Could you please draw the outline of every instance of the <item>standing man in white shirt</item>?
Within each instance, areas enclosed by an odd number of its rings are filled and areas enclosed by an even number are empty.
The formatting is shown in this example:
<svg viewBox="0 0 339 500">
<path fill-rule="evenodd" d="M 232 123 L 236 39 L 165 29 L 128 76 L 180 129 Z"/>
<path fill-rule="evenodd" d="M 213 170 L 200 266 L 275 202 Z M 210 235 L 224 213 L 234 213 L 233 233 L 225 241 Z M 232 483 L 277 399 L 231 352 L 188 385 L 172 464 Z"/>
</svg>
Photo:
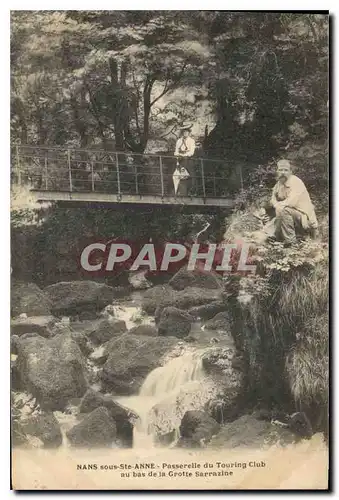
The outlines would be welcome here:
<svg viewBox="0 0 339 500">
<path fill-rule="evenodd" d="M 189 184 L 189 180 L 191 176 L 187 168 L 188 164 L 188 159 L 194 155 L 195 149 L 195 143 L 194 139 L 190 136 L 192 124 L 184 124 L 181 128 L 182 133 L 180 138 L 176 141 L 176 145 L 174 154 L 177 158 L 177 163 L 175 171 L 173 175 L 173 179 L 175 194 L 184 195 L 188 195 Z"/>
</svg>

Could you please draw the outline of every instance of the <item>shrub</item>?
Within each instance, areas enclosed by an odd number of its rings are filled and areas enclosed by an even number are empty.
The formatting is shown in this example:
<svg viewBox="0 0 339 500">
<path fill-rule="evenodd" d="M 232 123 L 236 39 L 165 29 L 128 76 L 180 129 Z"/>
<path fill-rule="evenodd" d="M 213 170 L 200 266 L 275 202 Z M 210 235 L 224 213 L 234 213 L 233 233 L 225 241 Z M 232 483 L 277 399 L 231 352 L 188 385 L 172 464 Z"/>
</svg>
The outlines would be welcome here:
<svg viewBox="0 0 339 500">
<path fill-rule="evenodd" d="M 286 370 L 291 390 L 293 397 L 297 404 L 311 405 L 315 403 L 323 405 L 328 403 L 328 383 L 329 379 L 328 360 L 329 351 L 328 346 L 328 314 L 323 314 L 319 316 L 311 316 L 305 323 L 302 331 L 297 333 L 295 343 L 292 347 L 286 359 Z"/>
</svg>

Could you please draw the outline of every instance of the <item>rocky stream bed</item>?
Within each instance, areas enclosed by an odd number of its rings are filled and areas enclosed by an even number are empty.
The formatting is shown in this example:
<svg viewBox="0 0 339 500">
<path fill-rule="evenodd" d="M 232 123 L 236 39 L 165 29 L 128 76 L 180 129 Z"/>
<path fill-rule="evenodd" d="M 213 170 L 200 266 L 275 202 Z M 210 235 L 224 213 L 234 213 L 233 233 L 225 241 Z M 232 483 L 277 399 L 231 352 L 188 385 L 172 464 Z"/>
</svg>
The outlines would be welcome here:
<svg viewBox="0 0 339 500">
<path fill-rule="evenodd" d="M 125 291 L 92 281 L 60 282 L 41 289 L 32 283 L 13 282 L 12 287 L 11 355 L 12 385 L 12 442 L 15 447 L 36 448 L 72 447 L 77 448 L 146 448 L 157 446 L 184 448 L 226 447 L 233 448 L 244 446 L 259 448 L 278 443 L 287 444 L 309 437 L 311 433 L 301 416 L 276 419 L 267 411 L 246 412 L 242 405 L 246 390 L 244 361 L 236 348 L 231 332 L 229 313 L 220 278 L 200 271 L 189 273 L 182 268 L 167 284 L 152 286 L 142 276 L 133 278 L 130 289 Z"/>
</svg>

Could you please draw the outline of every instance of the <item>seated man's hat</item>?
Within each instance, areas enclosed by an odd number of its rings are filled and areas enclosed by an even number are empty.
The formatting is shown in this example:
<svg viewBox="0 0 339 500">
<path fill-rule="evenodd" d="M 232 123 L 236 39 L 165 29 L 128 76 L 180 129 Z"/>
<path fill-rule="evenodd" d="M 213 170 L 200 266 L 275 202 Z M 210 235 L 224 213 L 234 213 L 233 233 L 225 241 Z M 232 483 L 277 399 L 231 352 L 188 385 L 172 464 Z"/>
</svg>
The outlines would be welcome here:
<svg viewBox="0 0 339 500">
<path fill-rule="evenodd" d="M 286 167 L 291 168 L 291 165 L 289 160 L 285 159 L 282 159 L 277 162 L 278 169 L 280 167 Z"/>
</svg>

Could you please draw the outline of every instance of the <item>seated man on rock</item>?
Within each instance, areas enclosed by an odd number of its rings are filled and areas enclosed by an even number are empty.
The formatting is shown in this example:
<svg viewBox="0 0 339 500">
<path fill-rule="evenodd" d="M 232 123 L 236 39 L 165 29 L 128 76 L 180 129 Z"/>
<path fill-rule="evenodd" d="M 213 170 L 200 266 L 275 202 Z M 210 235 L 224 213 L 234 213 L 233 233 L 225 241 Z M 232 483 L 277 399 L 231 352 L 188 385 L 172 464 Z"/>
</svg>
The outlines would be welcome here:
<svg viewBox="0 0 339 500">
<path fill-rule="evenodd" d="M 270 205 L 272 206 L 275 212 L 275 217 L 265 225 L 262 231 L 262 238 L 257 238 L 263 241 L 269 238 L 274 238 L 285 243 L 286 247 L 297 243 L 297 235 L 303 235 L 308 233 L 312 238 L 316 238 L 316 231 L 318 226 L 314 208 L 307 190 L 302 180 L 296 176 L 292 174 L 291 166 L 289 161 L 284 159 L 277 162 L 277 182 L 273 189 Z"/>
</svg>

